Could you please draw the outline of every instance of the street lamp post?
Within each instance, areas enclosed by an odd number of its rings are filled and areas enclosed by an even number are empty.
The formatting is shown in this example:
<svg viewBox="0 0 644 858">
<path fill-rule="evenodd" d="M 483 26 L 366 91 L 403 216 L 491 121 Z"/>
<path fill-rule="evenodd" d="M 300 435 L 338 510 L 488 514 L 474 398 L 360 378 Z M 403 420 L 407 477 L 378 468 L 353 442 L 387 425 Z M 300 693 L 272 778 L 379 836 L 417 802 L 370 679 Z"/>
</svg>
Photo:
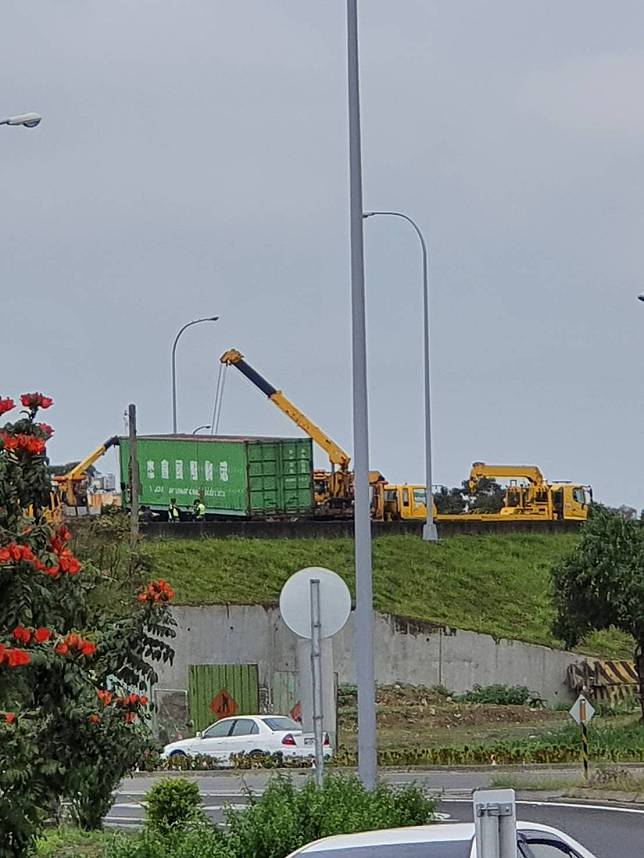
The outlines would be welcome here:
<svg viewBox="0 0 644 858">
<path fill-rule="evenodd" d="M 353 436 L 354 440 L 354 519 L 356 608 L 355 631 L 355 657 L 358 705 L 358 763 L 359 775 L 365 787 L 371 789 L 375 788 L 377 769 L 375 687 L 373 640 L 374 631 L 370 504 L 368 473 L 369 469 L 368 406 L 363 221 L 358 36 L 357 0 L 347 0 L 347 44 L 349 143 L 352 341 Z"/>
<path fill-rule="evenodd" d="M 31 128 L 36 127 L 41 122 L 42 118 L 39 114 L 33 112 L 9 117 L 0 120 L 0 125 L 19 126 Z"/>
<path fill-rule="evenodd" d="M 177 435 L 177 406 L 176 383 L 176 350 L 179 339 L 185 330 L 190 327 L 197 324 L 210 321 L 215 322 L 219 319 L 218 315 L 213 317 L 207 317 L 194 320 L 187 323 L 180 329 L 175 338 L 172 348 L 172 356 L 171 360 L 172 368 L 172 407 L 173 429 L 173 434 Z"/>
<path fill-rule="evenodd" d="M 430 373 L 430 342 L 429 319 L 429 290 L 428 257 L 427 246 L 422 231 L 414 220 L 406 214 L 395 211 L 370 211 L 363 214 L 364 219 L 374 216 L 389 216 L 401 218 L 409 223 L 415 231 L 420 241 L 422 252 L 423 308 L 424 373 L 425 443 L 426 497 L 427 516 L 422 535 L 424 541 L 438 541 L 437 529 L 433 519 L 432 462 L 431 437 Z"/>
<path fill-rule="evenodd" d="M 211 428 L 211 424 L 205 424 L 195 428 L 191 434 L 194 435 L 198 434 L 201 430 L 205 429 L 209 429 Z"/>
</svg>

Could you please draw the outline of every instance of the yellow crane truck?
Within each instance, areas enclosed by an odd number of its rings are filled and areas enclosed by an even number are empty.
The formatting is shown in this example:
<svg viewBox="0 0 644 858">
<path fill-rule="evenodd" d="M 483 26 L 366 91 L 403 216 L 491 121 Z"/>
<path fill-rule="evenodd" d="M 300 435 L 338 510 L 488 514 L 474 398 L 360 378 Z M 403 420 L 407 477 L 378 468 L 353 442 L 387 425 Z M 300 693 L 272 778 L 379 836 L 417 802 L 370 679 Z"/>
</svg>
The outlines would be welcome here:
<svg viewBox="0 0 644 858">
<path fill-rule="evenodd" d="M 351 458 L 345 451 L 286 397 L 282 391 L 278 390 L 257 372 L 237 349 L 229 349 L 220 357 L 220 362 L 227 366 L 233 366 L 255 386 L 316 443 L 328 456 L 332 470 L 314 470 L 315 500 L 320 512 L 332 515 L 352 514 L 354 493 L 353 486 L 353 473 L 350 468 Z M 372 517 L 377 520 L 409 518 L 402 508 L 396 508 L 399 486 L 390 486 L 379 471 L 369 471 L 369 478 L 372 494 Z"/>
</svg>

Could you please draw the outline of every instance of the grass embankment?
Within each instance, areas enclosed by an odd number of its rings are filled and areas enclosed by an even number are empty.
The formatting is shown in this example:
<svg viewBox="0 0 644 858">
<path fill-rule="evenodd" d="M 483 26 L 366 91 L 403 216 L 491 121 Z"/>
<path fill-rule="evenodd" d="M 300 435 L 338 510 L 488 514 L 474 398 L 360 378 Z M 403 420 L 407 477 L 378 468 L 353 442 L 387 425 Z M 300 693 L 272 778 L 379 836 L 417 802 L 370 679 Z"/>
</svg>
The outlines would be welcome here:
<svg viewBox="0 0 644 858">
<path fill-rule="evenodd" d="M 373 545 L 374 597 L 376 609 L 442 625 L 550 646 L 562 646 L 551 635 L 552 610 L 549 591 L 549 573 L 552 565 L 573 549 L 578 538 L 575 534 L 456 536 L 430 545 L 413 536 L 385 536 L 376 538 Z M 165 578 L 174 586 L 177 604 L 275 604 L 282 586 L 291 573 L 306 566 L 321 565 L 337 571 L 354 591 L 353 541 L 348 539 L 225 539 L 151 541 L 143 546 L 156 576 Z M 631 657 L 631 645 L 624 635 L 597 634 L 586 640 L 585 651 L 608 656 Z"/>
</svg>

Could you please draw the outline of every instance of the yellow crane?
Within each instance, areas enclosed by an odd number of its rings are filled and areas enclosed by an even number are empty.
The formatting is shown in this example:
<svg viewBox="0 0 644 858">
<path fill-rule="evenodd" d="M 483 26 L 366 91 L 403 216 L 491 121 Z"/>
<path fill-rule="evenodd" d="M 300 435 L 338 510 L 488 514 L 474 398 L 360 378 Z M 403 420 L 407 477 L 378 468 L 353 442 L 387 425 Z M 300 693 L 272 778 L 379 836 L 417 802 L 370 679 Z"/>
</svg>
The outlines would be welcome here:
<svg viewBox="0 0 644 858">
<path fill-rule="evenodd" d="M 349 454 L 345 451 L 286 397 L 282 391 L 278 390 L 254 369 L 237 349 L 229 349 L 220 358 L 221 363 L 228 366 L 233 366 L 254 385 L 317 444 L 328 456 L 332 471 L 314 470 L 315 494 L 316 503 L 331 510 L 349 509 L 353 502 L 353 474 L 350 469 L 351 460 Z M 384 479 L 378 471 L 371 471 L 369 476 L 372 487 L 384 484 Z M 375 501 L 380 507 L 380 494 L 375 494 Z M 380 516 L 376 511 L 374 517 Z"/>
<path fill-rule="evenodd" d="M 472 466 L 469 478 L 469 488 L 472 493 L 476 491 L 479 481 L 483 478 L 509 480 L 505 493 L 504 505 L 499 513 L 482 513 L 478 517 L 487 520 L 515 518 L 525 520 L 586 520 L 588 513 L 588 508 L 592 500 L 592 487 L 563 481 L 550 483 L 545 480 L 538 466 L 514 465 L 492 465 L 476 461 Z"/>
<path fill-rule="evenodd" d="M 87 504 L 79 503 L 86 495 L 86 471 L 102 456 L 112 447 L 119 444 L 119 436 L 112 436 L 96 448 L 87 456 L 65 474 L 54 476 L 54 481 L 64 504 L 70 507 L 82 506 Z"/>
</svg>

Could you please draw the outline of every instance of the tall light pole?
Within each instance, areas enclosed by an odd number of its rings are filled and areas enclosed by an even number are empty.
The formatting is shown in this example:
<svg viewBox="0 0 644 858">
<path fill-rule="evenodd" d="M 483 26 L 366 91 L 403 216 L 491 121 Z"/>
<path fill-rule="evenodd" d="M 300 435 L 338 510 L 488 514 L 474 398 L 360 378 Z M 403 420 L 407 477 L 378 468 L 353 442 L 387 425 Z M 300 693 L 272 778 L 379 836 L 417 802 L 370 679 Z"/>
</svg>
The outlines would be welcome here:
<svg viewBox="0 0 644 858">
<path fill-rule="evenodd" d="M 375 679 L 373 645 L 373 596 L 369 483 L 368 479 L 369 457 L 367 367 L 363 226 L 358 34 L 357 0 L 347 0 L 349 151 L 351 267 L 353 427 L 354 445 L 354 520 L 356 605 L 355 628 L 355 659 L 358 701 L 358 763 L 359 775 L 365 787 L 371 789 L 375 786 L 377 769 L 375 690 Z"/>
<path fill-rule="evenodd" d="M 420 241 L 422 253 L 423 303 L 424 376 L 425 443 L 426 499 L 427 515 L 422 534 L 423 540 L 434 542 L 438 540 L 437 529 L 433 519 L 432 462 L 431 437 L 430 373 L 430 341 L 429 318 L 429 285 L 427 244 L 421 230 L 415 221 L 409 216 L 401 212 L 393 211 L 370 211 L 363 214 L 364 219 L 374 216 L 388 216 L 401 218 L 409 223 L 415 231 Z"/>
<path fill-rule="evenodd" d="M 42 117 L 36 113 L 27 113 L 0 119 L 0 125 L 19 126 L 31 128 L 35 127 L 42 121 Z"/>
<path fill-rule="evenodd" d="M 207 317 L 194 320 L 187 323 L 180 329 L 175 338 L 172 348 L 172 355 L 171 359 L 172 369 L 172 407 L 173 429 L 173 434 L 177 435 L 177 406 L 176 383 L 176 350 L 178 342 L 181 336 L 186 329 L 194 325 L 209 321 L 216 322 L 219 318 L 217 315 L 212 317 Z"/>
</svg>

